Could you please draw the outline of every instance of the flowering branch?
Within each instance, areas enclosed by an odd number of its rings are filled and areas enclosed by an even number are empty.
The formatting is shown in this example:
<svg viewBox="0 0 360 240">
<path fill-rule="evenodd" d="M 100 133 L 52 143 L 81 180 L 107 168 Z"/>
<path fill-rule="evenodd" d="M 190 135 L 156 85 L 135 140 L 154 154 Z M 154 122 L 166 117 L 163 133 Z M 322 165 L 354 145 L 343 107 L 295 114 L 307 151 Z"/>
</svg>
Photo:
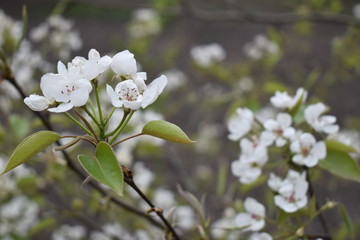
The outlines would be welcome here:
<svg viewBox="0 0 360 240">
<path fill-rule="evenodd" d="M 113 202 L 113 203 L 127 211 L 131 212 L 136 215 L 142 217 L 146 219 L 153 225 L 157 227 L 162 229 L 164 227 L 160 223 L 144 213 L 133 207 L 114 197 L 110 196 L 109 201 Z M 66 151 L 62 150 L 63 155 L 68 167 L 77 174 L 80 179 L 86 179 L 87 175 L 76 165 L 70 156 Z M 7 80 L 14 86 L 20 95 L 23 99 L 27 96 L 22 89 L 17 83 L 16 79 L 12 76 L 10 71 L 9 74 L 3 74 L 2 79 Z M 32 113 L 39 118 L 44 126 L 50 131 L 54 131 L 54 128 L 47 118 L 41 113 L 43 112 L 35 111 L 31 110 Z M 101 195 L 105 196 L 109 196 L 108 192 L 102 188 L 99 184 L 93 181 L 90 181 L 89 184 L 94 189 L 98 191 Z M 59 141 L 55 141 L 58 146 L 61 146 L 61 143 Z"/>
</svg>

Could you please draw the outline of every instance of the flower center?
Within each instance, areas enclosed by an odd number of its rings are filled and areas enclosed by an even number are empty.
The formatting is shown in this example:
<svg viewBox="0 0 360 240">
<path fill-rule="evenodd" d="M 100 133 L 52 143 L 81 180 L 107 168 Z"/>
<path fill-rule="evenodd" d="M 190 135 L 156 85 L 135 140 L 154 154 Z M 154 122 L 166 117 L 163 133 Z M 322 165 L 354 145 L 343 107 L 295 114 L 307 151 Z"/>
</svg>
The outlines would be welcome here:
<svg viewBox="0 0 360 240">
<path fill-rule="evenodd" d="M 308 156 L 310 153 L 310 149 L 307 147 L 303 147 L 302 150 L 302 155 L 304 156 Z"/>
<path fill-rule="evenodd" d="M 136 101 L 138 98 L 140 94 L 137 88 L 135 87 L 129 88 L 131 87 L 123 87 L 120 92 L 120 98 L 123 100 L 132 101 Z"/>
<path fill-rule="evenodd" d="M 293 196 L 295 195 L 291 195 L 288 199 L 289 202 L 291 203 L 295 203 L 296 201 L 295 197 Z"/>
<path fill-rule="evenodd" d="M 74 90 L 75 92 L 75 86 L 72 85 L 72 86 L 67 85 L 66 84 L 65 89 L 61 90 L 61 94 L 66 94 L 68 97 Z"/>
</svg>

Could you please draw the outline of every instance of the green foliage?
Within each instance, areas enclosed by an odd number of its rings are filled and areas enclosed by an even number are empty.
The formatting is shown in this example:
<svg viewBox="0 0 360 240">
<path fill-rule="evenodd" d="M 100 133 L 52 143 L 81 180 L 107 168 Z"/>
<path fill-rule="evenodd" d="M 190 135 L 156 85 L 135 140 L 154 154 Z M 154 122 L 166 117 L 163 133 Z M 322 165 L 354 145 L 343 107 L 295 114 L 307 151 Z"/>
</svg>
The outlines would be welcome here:
<svg viewBox="0 0 360 240">
<path fill-rule="evenodd" d="M 7 164 L 5 170 L 0 174 L 3 174 L 7 172 L 25 162 L 30 159 L 41 151 L 61 138 L 60 134 L 50 131 L 40 131 L 24 139 L 16 148 L 10 158 Z"/>
<path fill-rule="evenodd" d="M 94 178 L 101 183 L 102 183 L 109 187 L 122 197 L 123 193 L 123 185 L 124 181 L 123 176 L 123 172 L 119 165 L 115 155 L 111 147 L 108 143 L 104 142 L 100 142 L 96 149 L 96 157 L 92 157 L 84 155 L 79 155 L 78 157 L 79 161 L 82 166 L 90 175 L 90 176 Z"/>
<path fill-rule="evenodd" d="M 355 181 L 360 182 L 360 169 L 358 165 L 352 157 L 346 152 L 339 151 L 333 150 L 328 150 L 326 158 L 320 161 L 319 162 L 319 166 L 324 169 L 332 173 L 333 174 L 346 179 Z"/>
<path fill-rule="evenodd" d="M 193 141 L 189 139 L 189 138 L 179 127 L 174 124 L 170 123 L 166 121 L 158 120 L 154 120 L 156 121 L 151 121 L 149 122 L 143 127 L 142 132 L 144 134 L 156 137 L 173 142 L 182 143 L 193 143 Z"/>
</svg>

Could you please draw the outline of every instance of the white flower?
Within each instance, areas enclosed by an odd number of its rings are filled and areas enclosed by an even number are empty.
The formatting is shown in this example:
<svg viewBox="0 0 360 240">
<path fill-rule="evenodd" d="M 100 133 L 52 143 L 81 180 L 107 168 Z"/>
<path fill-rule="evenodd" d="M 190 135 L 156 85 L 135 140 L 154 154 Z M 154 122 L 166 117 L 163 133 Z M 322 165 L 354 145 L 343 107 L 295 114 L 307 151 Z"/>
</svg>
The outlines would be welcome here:
<svg viewBox="0 0 360 240">
<path fill-rule="evenodd" d="M 297 91 L 295 96 L 294 97 L 290 97 L 287 92 L 283 92 L 277 91 L 276 90 L 275 95 L 270 98 L 270 101 L 274 107 L 281 108 L 281 109 L 286 108 L 290 109 L 294 107 L 299 101 L 303 102 L 306 100 L 307 96 L 307 90 L 306 92 L 303 88 L 299 88 Z"/>
<path fill-rule="evenodd" d="M 254 119 L 254 115 L 252 111 L 246 108 L 238 108 L 236 111 L 236 115 L 230 118 L 228 124 L 228 129 L 230 133 L 228 136 L 229 139 L 235 141 L 239 140 L 241 138 L 250 131 Z"/>
<path fill-rule="evenodd" d="M 285 145 L 287 140 L 285 139 L 289 139 L 295 134 L 295 130 L 292 126 L 291 128 L 292 119 L 290 115 L 286 113 L 279 113 L 276 118 L 276 120 L 274 119 L 269 119 L 264 122 L 264 127 L 266 130 L 264 134 L 265 135 L 267 136 L 270 142 L 274 142 L 274 140 L 277 147 L 281 147 Z"/>
<path fill-rule="evenodd" d="M 257 35 L 256 35 L 253 41 L 245 44 L 244 46 L 244 50 L 246 54 L 247 55 L 251 58 L 257 60 L 262 58 L 267 55 L 277 54 L 279 50 L 277 44 L 274 42 L 269 40 L 265 35 L 259 34 Z"/>
<path fill-rule="evenodd" d="M 310 105 L 306 108 L 304 112 L 304 116 L 306 121 L 315 131 L 319 132 L 323 132 L 329 134 L 334 134 L 338 132 L 339 128 L 339 126 L 335 124 L 336 120 L 336 117 L 331 115 L 327 115 L 321 116 L 322 114 L 328 110 L 328 108 L 322 103 L 318 103 L 316 104 Z"/>
<path fill-rule="evenodd" d="M 52 240 L 80 240 L 84 238 L 86 234 L 86 231 L 84 227 L 79 225 L 69 226 L 71 225 L 61 225 L 59 229 L 54 232 L 52 236 Z"/>
<path fill-rule="evenodd" d="M 268 182 L 269 187 L 273 190 L 279 194 L 274 197 L 275 201 L 275 204 L 280 208 L 286 212 L 291 213 L 296 211 L 301 208 L 305 207 L 307 203 L 307 198 L 306 194 L 308 187 L 308 183 L 306 180 L 306 173 L 304 172 L 300 175 L 297 171 L 289 170 L 287 177 L 283 180 L 271 173 Z"/>
<path fill-rule="evenodd" d="M 74 67 L 78 69 L 82 78 L 84 78 L 88 80 L 91 80 L 95 78 L 100 74 L 107 70 L 108 69 L 110 65 L 112 60 L 109 56 L 105 56 L 101 57 L 98 51 L 94 49 L 91 49 L 88 54 L 88 60 L 83 57 L 78 56 L 73 59 L 71 63 L 68 63 L 68 68 Z"/>
<path fill-rule="evenodd" d="M 123 50 L 125 51 L 120 52 L 113 56 L 111 66 L 112 70 L 118 75 L 127 77 L 128 76 L 132 76 L 137 73 L 137 66 L 136 61 L 133 54 L 127 50 Z"/>
<path fill-rule="evenodd" d="M 319 160 L 324 159 L 326 156 L 326 146 L 324 142 L 322 141 L 316 142 L 316 140 L 312 134 L 308 133 L 302 133 L 297 139 L 292 142 L 290 146 L 290 150 L 296 154 L 292 157 L 292 161 L 299 165 L 304 165 L 308 167 L 312 167 L 316 165 L 317 164 Z"/>
<path fill-rule="evenodd" d="M 260 232 L 262 233 L 256 232 L 251 235 L 250 236 L 248 240 L 271 240 L 273 239 L 271 235 L 265 232 Z"/>
<path fill-rule="evenodd" d="M 353 13 L 355 18 L 360 19 L 360 3 L 356 4 L 353 6 Z"/>
<path fill-rule="evenodd" d="M 67 70 L 64 64 L 59 61 L 58 64 L 58 74 L 49 73 L 44 75 L 41 79 L 40 87 L 45 97 L 51 100 L 55 100 L 56 102 L 60 102 L 61 104 L 55 108 L 49 108 L 48 111 L 53 112 L 64 112 L 69 110 L 74 107 L 82 106 L 86 104 L 88 100 L 90 92 L 92 91 L 92 85 L 88 80 L 84 79 L 78 79 L 79 73 L 72 68 Z"/>
<path fill-rule="evenodd" d="M 195 227 L 197 223 L 195 220 L 195 216 L 196 216 L 192 208 L 188 206 L 180 206 L 175 208 L 175 219 L 174 221 L 176 225 L 183 229 L 188 230 Z"/>
<path fill-rule="evenodd" d="M 265 207 L 253 198 L 247 198 L 244 202 L 244 207 L 247 212 L 243 213 L 239 213 L 235 218 L 235 226 L 239 228 L 245 227 L 241 230 L 243 231 L 257 231 L 263 228 L 265 224 L 265 219 L 264 221 L 265 213 Z"/>
<path fill-rule="evenodd" d="M 144 108 L 153 103 L 158 97 L 162 92 L 167 83 L 167 78 L 163 75 L 158 78 L 154 80 L 151 84 L 147 86 L 144 92 L 140 92 L 137 86 L 133 80 L 126 80 L 121 82 L 116 86 L 114 91 L 111 86 L 107 85 L 107 93 L 110 98 L 112 104 L 116 107 L 123 107 L 135 110 L 139 109 L 140 107 Z"/>
<path fill-rule="evenodd" d="M 219 44 L 217 43 L 211 43 L 213 44 L 194 46 L 190 51 L 191 56 L 195 62 L 199 65 L 203 67 L 208 67 L 214 64 L 214 63 L 223 61 L 225 59 L 226 55 L 224 48 Z"/>
<path fill-rule="evenodd" d="M 258 166 L 253 163 L 249 162 L 243 162 L 239 160 L 236 160 L 232 162 L 231 167 L 232 174 L 239 178 L 240 183 L 249 184 L 253 182 L 261 175 L 262 171 L 262 169 Z"/>
<path fill-rule="evenodd" d="M 34 111 L 42 111 L 48 108 L 51 103 L 52 105 L 52 101 L 49 99 L 43 96 L 40 96 L 35 94 L 31 94 L 30 96 L 25 98 L 24 101 L 24 102 L 28 107 Z"/>
<path fill-rule="evenodd" d="M 58 64 L 58 74 L 48 73 L 42 76 L 40 84 L 40 87 L 43 93 L 44 97 L 34 95 L 29 97 L 24 100 L 27 105 L 31 108 L 36 111 L 40 111 L 45 109 L 46 104 L 51 104 L 55 102 L 61 103 L 57 107 L 53 108 L 49 108 L 48 111 L 58 113 L 67 111 L 74 107 L 82 106 L 86 104 L 88 100 L 90 92 L 92 91 L 92 87 L 91 83 L 87 80 L 82 78 L 77 70 L 73 67 L 67 69 L 63 63 L 59 61 Z"/>
<path fill-rule="evenodd" d="M 159 15 L 154 9 L 148 8 L 142 8 L 134 11 L 132 15 L 132 19 L 129 25 L 128 26 L 129 34 L 134 38 L 139 38 L 151 35 L 154 35 L 160 32 L 161 29 L 161 25 Z"/>
<path fill-rule="evenodd" d="M 154 191 L 154 194 L 153 201 L 155 205 L 165 210 L 170 209 L 175 203 L 175 198 L 173 192 L 172 192 L 169 190 L 163 188 L 159 188 Z"/>
</svg>

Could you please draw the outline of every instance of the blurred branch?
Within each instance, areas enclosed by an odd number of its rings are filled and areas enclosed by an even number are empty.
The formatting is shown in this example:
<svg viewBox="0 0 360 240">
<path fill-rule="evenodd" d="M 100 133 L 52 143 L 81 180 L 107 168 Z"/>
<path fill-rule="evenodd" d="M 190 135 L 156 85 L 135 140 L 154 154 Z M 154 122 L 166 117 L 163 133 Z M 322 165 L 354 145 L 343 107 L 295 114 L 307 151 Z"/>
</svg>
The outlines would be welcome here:
<svg viewBox="0 0 360 240">
<path fill-rule="evenodd" d="M 295 24 L 295 23 L 303 21 L 308 21 L 316 23 L 342 25 L 353 25 L 359 27 L 360 25 L 360 20 L 350 15 L 328 12 L 303 12 L 305 13 L 289 12 L 274 13 L 254 12 L 250 11 L 241 6 L 235 0 L 226 0 L 226 9 L 220 9 L 210 10 L 196 7 L 192 1 L 188 0 L 181 0 L 180 7 L 171 7 L 167 8 L 162 11 L 163 15 L 178 17 L 186 17 L 207 22 L 233 22 L 258 24 L 279 25 Z M 90 2 L 82 0 L 71 1 L 72 4 L 82 6 L 82 5 L 86 6 L 91 5 L 105 11 L 117 9 L 126 9 L 133 10 L 141 8 L 152 8 L 153 6 L 147 3 L 135 3 L 123 0 L 116 2 Z"/>
<path fill-rule="evenodd" d="M 294 12 L 284 13 L 264 13 L 252 12 L 241 9 L 212 10 L 201 9 L 193 6 L 192 5 L 189 0 L 182 0 L 183 13 L 187 16 L 194 19 L 211 22 L 232 22 L 249 23 L 262 24 L 279 25 L 292 24 L 303 21 L 309 21 L 319 23 L 329 24 L 346 25 L 351 25 L 360 26 L 360 20 L 352 16 L 348 15 L 340 14 L 336 14 L 328 12 L 320 12 L 298 13 Z"/>
</svg>

